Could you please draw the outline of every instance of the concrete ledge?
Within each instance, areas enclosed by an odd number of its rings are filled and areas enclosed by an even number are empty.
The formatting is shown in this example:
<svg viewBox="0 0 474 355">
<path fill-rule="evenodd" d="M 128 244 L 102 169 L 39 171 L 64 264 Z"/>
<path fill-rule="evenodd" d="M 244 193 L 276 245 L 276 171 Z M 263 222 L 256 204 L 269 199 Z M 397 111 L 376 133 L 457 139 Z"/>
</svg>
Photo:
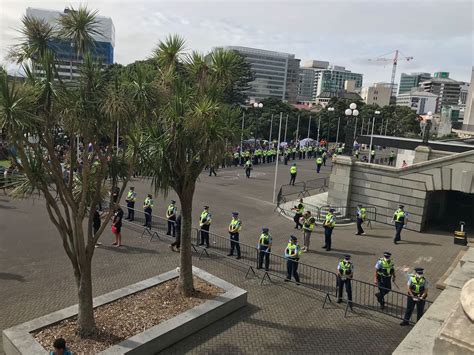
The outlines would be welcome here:
<svg viewBox="0 0 474 355">
<path fill-rule="evenodd" d="M 247 292 L 194 266 L 192 274 L 224 290 L 223 294 L 189 310 L 173 318 L 159 324 L 116 345 L 99 354 L 133 354 L 156 353 L 214 322 L 224 317 L 247 304 Z M 34 354 L 49 354 L 34 338 L 30 333 L 76 315 L 79 307 L 75 305 L 64 309 L 16 326 L 3 331 L 3 342 L 6 355 Z M 94 307 L 100 306 L 175 278 L 180 275 L 175 269 L 168 272 L 98 297 L 94 298 Z"/>
</svg>

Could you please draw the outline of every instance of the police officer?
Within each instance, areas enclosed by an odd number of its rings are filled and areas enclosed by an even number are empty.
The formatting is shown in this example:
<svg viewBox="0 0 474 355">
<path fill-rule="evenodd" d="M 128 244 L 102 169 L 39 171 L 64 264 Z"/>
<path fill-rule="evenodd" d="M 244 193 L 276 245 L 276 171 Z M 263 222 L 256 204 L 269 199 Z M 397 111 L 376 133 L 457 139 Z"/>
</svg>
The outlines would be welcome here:
<svg viewBox="0 0 474 355">
<path fill-rule="evenodd" d="M 296 281 L 298 285 L 300 281 L 299 276 L 297 271 L 298 267 L 298 263 L 301 253 L 301 249 L 296 237 L 292 235 L 285 249 L 285 257 L 287 260 L 287 276 L 285 281 L 290 281 L 293 276 Z"/>
<path fill-rule="evenodd" d="M 176 215 L 177 209 L 175 200 L 171 200 L 166 212 L 167 221 L 167 225 L 168 227 L 166 235 L 172 236 L 175 237 L 176 235 L 175 227 L 176 219 Z M 172 230 L 172 235 L 171 233 Z"/>
<path fill-rule="evenodd" d="M 320 156 L 319 155 L 316 159 L 316 170 L 319 175 L 320 171 L 320 170 L 323 163 L 323 158 Z"/>
<path fill-rule="evenodd" d="M 265 262 L 265 271 L 269 271 L 269 259 L 271 250 L 272 242 L 272 238 L 270 234 L 269 233 L 269 229 L 265 227 L 262 228 L 262 233 L 259 238 L 259 241 L 257 246 L 258 252 L 258 264 L 257 269 L 261 269 L 263 265 L 264 260 Z"/>
<path fill-rule="evenodd" d="M 325 244 L 322 248 L 327 250 L 328 251 L 332 250 L 331 249 L 332 237 L 332 232 L 336 223 L 335 218 L 335 214 L 334 216 L 335 209 L 332 208 L 331 207 L 326 215 L 323 225 L 325 232 Z"/>
<path fill-rule="evenodd" d="M 343 259 L 339 263 L 337 267 L 337 278 L 338 298 L 337 303 L 341 303 L 342 299 L 343 289 L 345 285 L 349 307 L 352 309 L 352 290 L 351 281 L 353 277 L 353 273 L 354 267 L 351 261 L 351 255 L 345 255 Z"/>
<path fill-rule="evenodd" d="M 384 296 L 390 292 L 391 288 L 392 278 L 395 283 L 395 274 L 394 263 L 390 256 L 393 255 L 389 252 L 384 252 L 383 257 L 378 260 L 375 266 L 375 270 L 374 283 L 378 286 L 379 290 L 375 295 L 382 309 L 386 308 L 385 307 L 385 303 Z"/>
<path fill-rule="evenodd" d="M 236 259 L 240 259 L 241 257 L 241 253 L 239 239 L 239 233 L 241 229 L 241 222 L 239 218 L 238 217 L 239 213 L 237 212 L 233 212 L 232 215 L 232 219 L 229 225 L 228 229 L 230 237 L 230 251 L 228 255 L 226 256 L 233 256 L 234 252 L 235 248 L 237 252 L 237 256 Z"/>
<path fill-rule="evenodd" d="M 235 151 L 233 155 L 234 161 L 234 166 L 237 167 L 239 165 L 240 161 L 240 155 L 238 151 Z"/>
<path fill-rule="evenodd" d="M 362 227 L 362 225 L 366 219 L 366 208 L 364 208 L 360 203 L 357 207 L 357 212 L 356 210 L 357 216 L 357 231 L 356 235 L 365 235 L 365 233 Z"/>
<path fill-rule="evenodd" d="M 290 168 L 290 182 L 289 184 L 294 186 L 295 185 L 295 181 L 297 173 L 297 168 L 295 163 L 293 163 L 293 164 Z"/>
<path fill-rule="evenodd" d="M 296 212 L 293 219 L 296 225 L 295 224 L 295 229 L 303 228 L 303 226 L 300 221 L 301 217 L 303 217 L 304 212 L 304 208 L 303 199 L 300 199 L 299 204 L 293 208 L 291 209 Z"/>
<path fill-rule="evenodd" d="M 323 166 L 326 166 L 327 154 L 326 150 L 325 149 L 322 153 L 322 158 Z"/>
<path fill-rule="evenodd" d="M 151 229 L 152 217 L 153 200 L 151 194 L 148 194 L 144 201 L 144 205 L 143 206 L 145 218 L 145 222 L 144 226 Z"/>
<path fill-rule="evenodd" d="M 393 150 L 390 152 L 388 165 L 391 166 L 395 165 L 394 164 L 395 154 Z"/>
<path fill-rule="evenodd" d="M 312 216 L 310 211 L 306 211 L 304 220 L 303 229 L 303 245 L 302 251 L 305 252 L 309 251 L 310 241 L 311 235 L 314 230 L 316 223 L 316 219 Z"/>
<path fill-rule="evenodd" d="M 244 165 L 247 178 L 250 178 L 250 174 L 252 169 L 252 163 L 251 159 L 248 159 L 245 163 Z"/>
<path fill-rule="evenodd" d="M 425 269 L 421 268 L 414 268 L 415 273 L 409 275 L 407 286 L 408 288 L 407 307 L 403 321 L 399 324 L 402 326 L 408 325 L 413 311 L 416 305 L 417 311 L 417 321 L 419 321 L 422 316 L 424 311 L 425 301 L 427 297 L 428 293 L 428 284 L 423 275 Z"/>
<path fill-rule="evenodd" d="M 134 220 L 134 208 L 137 197 L 137 194 L 134 189 L 136 189 L 132 186 L 131 186 L 127 194 L 126 200 L 125 200 L 127 204 L 128 215 L 126 219 L 132 221 Z"/>
<path fill-rule="evenodd" d="M 401 233 L 403 228 L 406 223 L 406 214 L 404 210 L 404 206 L 399 204 L 399 208 L 394 213 L 392 221 L 394 221 L 395 229 L 395 233 L 394 244 L 397 244 L 400 240 L 401 242 Z"/>
<path fill-rule="evenodd" d="M 199 227 L 200 225 L 200 241 L 199 245 L 201 246 L 205 244 L 208 249 L 209 247 L 209 231 L 212 220 L 212 216 L 210 212 L 209 211 L 209 206 L 206 205 L 200 216 Z"/>
</svg>

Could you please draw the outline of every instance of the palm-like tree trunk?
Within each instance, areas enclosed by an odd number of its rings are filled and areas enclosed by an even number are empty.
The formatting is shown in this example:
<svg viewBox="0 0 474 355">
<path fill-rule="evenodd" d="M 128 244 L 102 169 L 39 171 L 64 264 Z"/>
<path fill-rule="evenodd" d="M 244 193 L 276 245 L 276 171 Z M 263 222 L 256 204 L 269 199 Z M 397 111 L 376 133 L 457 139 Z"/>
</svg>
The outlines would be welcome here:
<svg viewBox="0 0 474 355">
<path fill-rule="evenodd" d="M 177 288 L 177 292 L 185 296 L 191 296 L 194 290 L 192 268 L 192 253 L 191 249 L 192 239 L 192 205 L 195 186 L 195 182 L 191 182 L 179 191 L 177 191 L 180 201 L 182 213 L 182 228 L 180 252 L 180 275 Z"/>
<path fill-rule="evenodd" d="M 77 331 L 80 336 L 84 337 L 92 334 L 95 330 L 95 323 L 93 311 L 92 284 L 91 263 L 85 261 L 81 263 L 80 270 L 75 267 L 75 275 L 77 287 L 79 304 L 78 302 L 78 311 Z"/>
</svg>

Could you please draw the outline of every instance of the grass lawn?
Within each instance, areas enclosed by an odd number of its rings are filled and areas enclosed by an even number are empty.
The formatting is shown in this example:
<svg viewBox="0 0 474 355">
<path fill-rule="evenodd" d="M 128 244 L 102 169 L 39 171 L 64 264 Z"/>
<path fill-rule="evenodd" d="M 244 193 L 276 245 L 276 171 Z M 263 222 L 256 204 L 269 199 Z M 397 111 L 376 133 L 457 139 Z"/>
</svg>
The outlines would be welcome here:
<svg viewBox="0 0 474 355">
<path fill-rule="evenodd" d="M 10 161 L 8 160 L 0 160 L 0 165 L 1 167 L 5 167 L 6 168 L 10 166 Z"/>
</svg>

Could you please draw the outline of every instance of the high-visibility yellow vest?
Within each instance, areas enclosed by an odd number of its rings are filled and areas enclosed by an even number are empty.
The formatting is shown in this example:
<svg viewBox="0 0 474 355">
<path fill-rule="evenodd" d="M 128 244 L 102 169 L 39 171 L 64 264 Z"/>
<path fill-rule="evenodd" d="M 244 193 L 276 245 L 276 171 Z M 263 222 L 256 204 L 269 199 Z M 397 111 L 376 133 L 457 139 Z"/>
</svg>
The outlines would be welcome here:
<svg viewBox="0 0 474 355">
<path fill-rule="evenodd" d="M 130 190 L 127 195 L 127 199 L 126 200 L 130 202 L 134 202 L 136 201 L 136 197 L 137 195 L 135 191 Z"/>
<path fill-rule="evenodd" d="M 151 198 L 147 197 L 144 202 L 144 206 L 142 207 L 147 208 L 152 208 L 153 206 L 153 200 Z"/>
<path fill-rule="evenodd" d="M 285 250 L 285 256 L 291 259 L 299 259 L 300 255 L 301 255 L 301 249 L 299 245 L 298 244 L 294 244 L 290 242 L 289 242 Z"/>
<path fill-rule="evenodd" d="M 339 271 L 343 276 L 352 274 L 352 263 L 343 259 L 343 260 L 340 261 L 339 266 L 340 266 Z"/>
<path fill-rule="evenodd" d="M 292 174 L 296 174 L 297 172 L 297 168 L 296 166 L 292 166 L 291 168 L 290 166 L 290 173 Z"/>
<path fill-rule="evenodd" d="M 233 233 L 237 233 L 240 232 L 241 228 L 241 221 L 238 219 L 233 218 L 230 223 L 229 226 L 229 231 Z"/>
</svg>

